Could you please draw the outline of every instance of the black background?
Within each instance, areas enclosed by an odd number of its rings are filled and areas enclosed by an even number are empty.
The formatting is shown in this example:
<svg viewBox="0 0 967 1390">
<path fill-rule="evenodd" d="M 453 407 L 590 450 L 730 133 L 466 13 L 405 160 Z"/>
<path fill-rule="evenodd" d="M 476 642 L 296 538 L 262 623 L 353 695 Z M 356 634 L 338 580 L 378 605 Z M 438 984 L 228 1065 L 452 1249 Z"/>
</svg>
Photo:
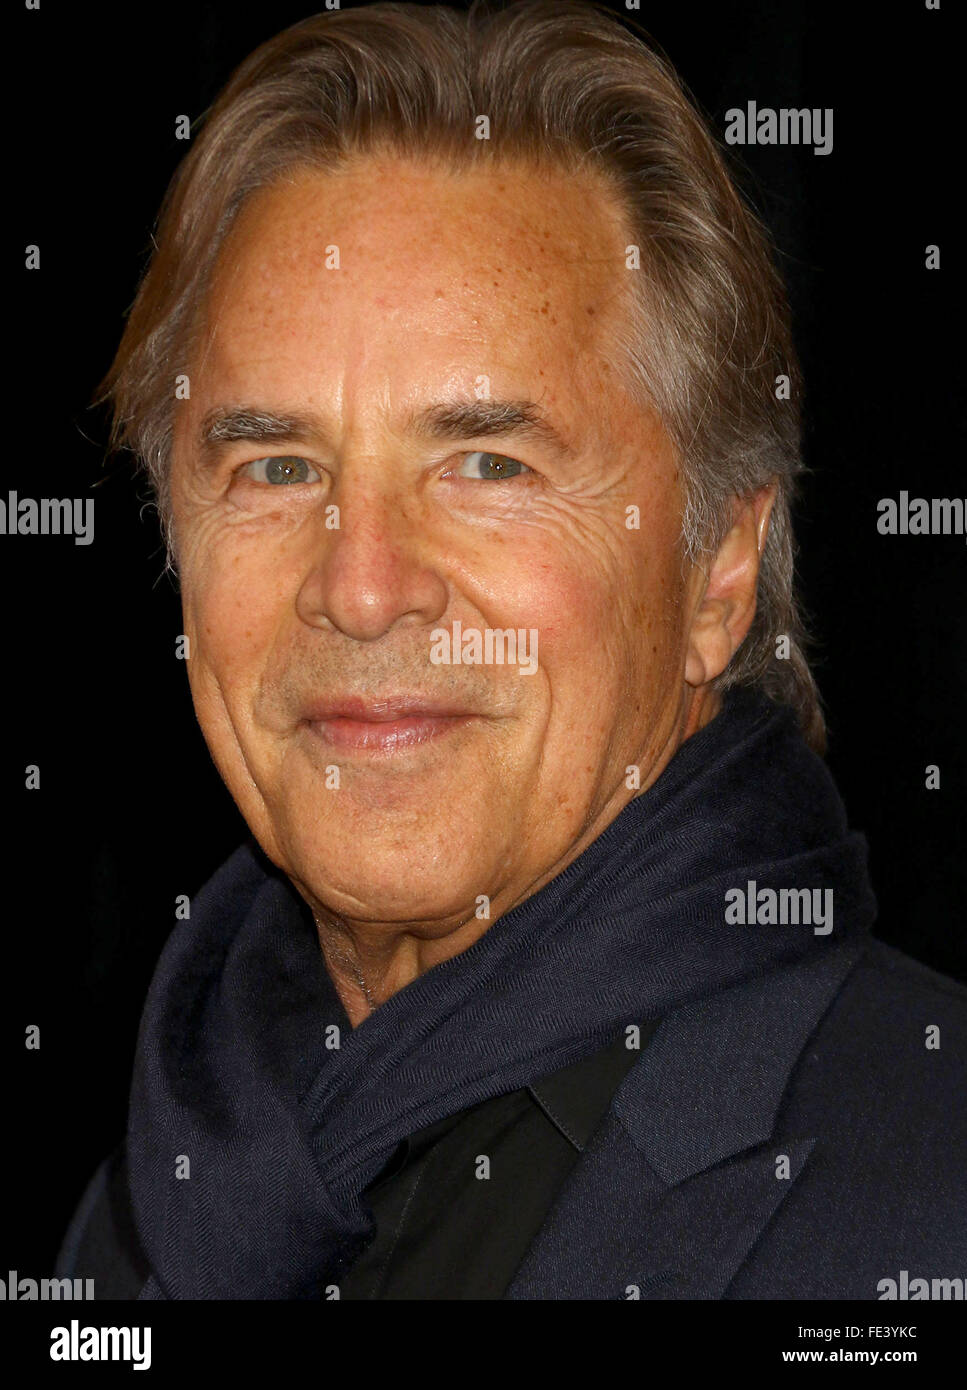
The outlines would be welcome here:
<svg viewBox="0 0 967 1390">
<path fill-rule="evenodd" d="M 67 1220 L 94 1166 L 123 1134 L 134 1041 L 145 994 L 179 894 L 193 894 L 247 832 L 213 767 L 193 716 L 184 666 L 174 655 L 182 620 L 145 485 L 125 463 L 104 469 L 105 415 L 88 407 L 112 356 L 143 265 L 162 191 L 188 145 L 173 138 L 177 115 L 200 116 L 238 61 L 263 40 L 322 3 L 43 1 L 39 13 L 10 7 L 14 42 L 8 58 L 24 92 L 5 144 L 9 198 L 6 220 L 7 440 L 0 495 L 95 498 L 95 544 L 76 547 L 70 537 L 0 536 L 6 665 L 2 797 L 9 814 L 5 836 L 6 955 L 4 977 L 5 1207 L 0 1269 L 47 1277 Z M 887 496 L 964 496 L 960 279 L 963 236 L 951 213 L 963 136 L 943 66 L 955 45 L 953 6 L 804 3 L 644 3 L 639 17 L 665 51 L 720 135 L 729 106 L 833 107 L 834 148 L 828 157 L 797 147 L 747 147 L 740 152 L 742 185 L 776 237 L 793 302 L 796 337 L 805 368 L 808 478 L 797 514 L 802 594 L 820 640 L 816 669 L 830 718 L 830 761 L 854 825 L 867 833 L 881 914 L 876 934 L 944 973 L 967 980 L 965 808 L 965 537 L 878 535 L 876 501 Z M 41 271 L 24 270 L 24 246 L 41 245 Z M 942 270 L 925 270 L 925 245 L 941 246 Z M 26 1025 L 41 1026 L 41 1050 L 24 1049 Z M 40 765 L 40 791 L 24 790 L 26 765 Z M 925 790 L 925 765 L 940 765 L 940 790 Z"/>
</svg>

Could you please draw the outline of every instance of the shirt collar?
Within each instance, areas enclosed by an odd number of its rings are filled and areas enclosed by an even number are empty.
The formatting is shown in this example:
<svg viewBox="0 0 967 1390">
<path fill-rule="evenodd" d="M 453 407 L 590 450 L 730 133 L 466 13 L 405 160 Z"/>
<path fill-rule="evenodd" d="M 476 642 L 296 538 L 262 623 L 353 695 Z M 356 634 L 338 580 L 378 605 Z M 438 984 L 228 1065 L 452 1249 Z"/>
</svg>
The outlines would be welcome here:
<svg viewBox="0 0 967 1390">
<path fill-rule="evenodd" d="M 528 1092 L 559 1131 L 579 1152 L 583 1151 L 608 1111 L 616 1089 L 637 1060 L 658 1025 L 659 1020 L 650 1020 L 638 1026 L 638 1037 L 630 1036 L 626 1029 L 609 1045 L 536 1081 L 527 1087 Z"/>
</svg>

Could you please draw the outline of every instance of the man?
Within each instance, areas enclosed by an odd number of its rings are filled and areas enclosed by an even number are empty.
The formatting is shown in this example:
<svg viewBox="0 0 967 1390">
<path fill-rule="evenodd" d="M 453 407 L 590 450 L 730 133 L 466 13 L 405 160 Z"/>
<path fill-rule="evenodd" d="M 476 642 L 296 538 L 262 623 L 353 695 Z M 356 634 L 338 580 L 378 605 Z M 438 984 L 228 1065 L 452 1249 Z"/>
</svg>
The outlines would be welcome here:
<svg viewBox="0 0 967 1390">
<path fill-rule="evenodd" d="M 324 14 L 278 36 L 243 63 L 210 115 L 169 194 L 151 263 L 107 383 L 119 440 L 135 450 L 151 474 L 182 594 L 194 707 L 214 760 L 253 835 L 201 892 L 163 951 L 142 1019 L 126 1140 L 96 1174 L 63 1244 L 60 1274 L 93 1278 L 101 1298 L 878 1298 L 902 1269 L 931 1281 L 964 1275 L 964 990 L 870 938 L 875 909 L 864 858 L 821 758 L 824 728 L 793 601 L 789 503 L 799 465 L 799 380 L 783 296 L 763 234 L 734 191 L 715 144 L 668 69 L 641 40 L 593 5 L 529 2 L 470 12 L 380 6 Z"/>
</svg>

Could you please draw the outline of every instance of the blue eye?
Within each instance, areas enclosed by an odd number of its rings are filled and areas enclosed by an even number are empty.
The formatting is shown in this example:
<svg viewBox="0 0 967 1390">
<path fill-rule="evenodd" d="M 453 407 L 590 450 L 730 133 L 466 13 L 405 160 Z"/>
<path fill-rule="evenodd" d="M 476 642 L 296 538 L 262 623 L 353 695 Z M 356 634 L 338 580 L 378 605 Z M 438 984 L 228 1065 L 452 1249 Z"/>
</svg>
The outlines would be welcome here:
<svg viewBox="0 0 967 1390">
<path fill-rule="evenodd" d="M 240 471 L 260 482 L 264 482 L 275 485 L 320 481 L 320 474 L 304 459 L 292 456 L 273 456 L 252 461 L 244 466 Z"/>
<path fill-rule="evenodd" d="M 517 476 L 523 473 L 532 471 L 520 461 L 487 451 L 475 451 L 467 455 L 464 462 L 458 470 L 459 476 L 488 480 L 499 480 Z"/>
</svg>

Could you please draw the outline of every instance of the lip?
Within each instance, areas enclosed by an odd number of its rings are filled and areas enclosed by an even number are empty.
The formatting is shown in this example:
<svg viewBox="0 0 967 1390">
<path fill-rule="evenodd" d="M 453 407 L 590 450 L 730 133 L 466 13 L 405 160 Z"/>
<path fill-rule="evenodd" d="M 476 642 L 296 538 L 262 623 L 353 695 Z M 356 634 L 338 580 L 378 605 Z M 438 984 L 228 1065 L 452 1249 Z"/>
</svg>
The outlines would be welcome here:
<svg viewBox="0 0 967 1390">
<path fill-rule="evenodd" d="M 312 733 L 331 747 L 349 751 L 393 752 L 426 743 L 466 725 L 476 716 L 465 707 L 421 696 L 391 696 L 371 699 L 347 697 L 313 703 L 306 708 L 302 719 Z"/>
</svg>

